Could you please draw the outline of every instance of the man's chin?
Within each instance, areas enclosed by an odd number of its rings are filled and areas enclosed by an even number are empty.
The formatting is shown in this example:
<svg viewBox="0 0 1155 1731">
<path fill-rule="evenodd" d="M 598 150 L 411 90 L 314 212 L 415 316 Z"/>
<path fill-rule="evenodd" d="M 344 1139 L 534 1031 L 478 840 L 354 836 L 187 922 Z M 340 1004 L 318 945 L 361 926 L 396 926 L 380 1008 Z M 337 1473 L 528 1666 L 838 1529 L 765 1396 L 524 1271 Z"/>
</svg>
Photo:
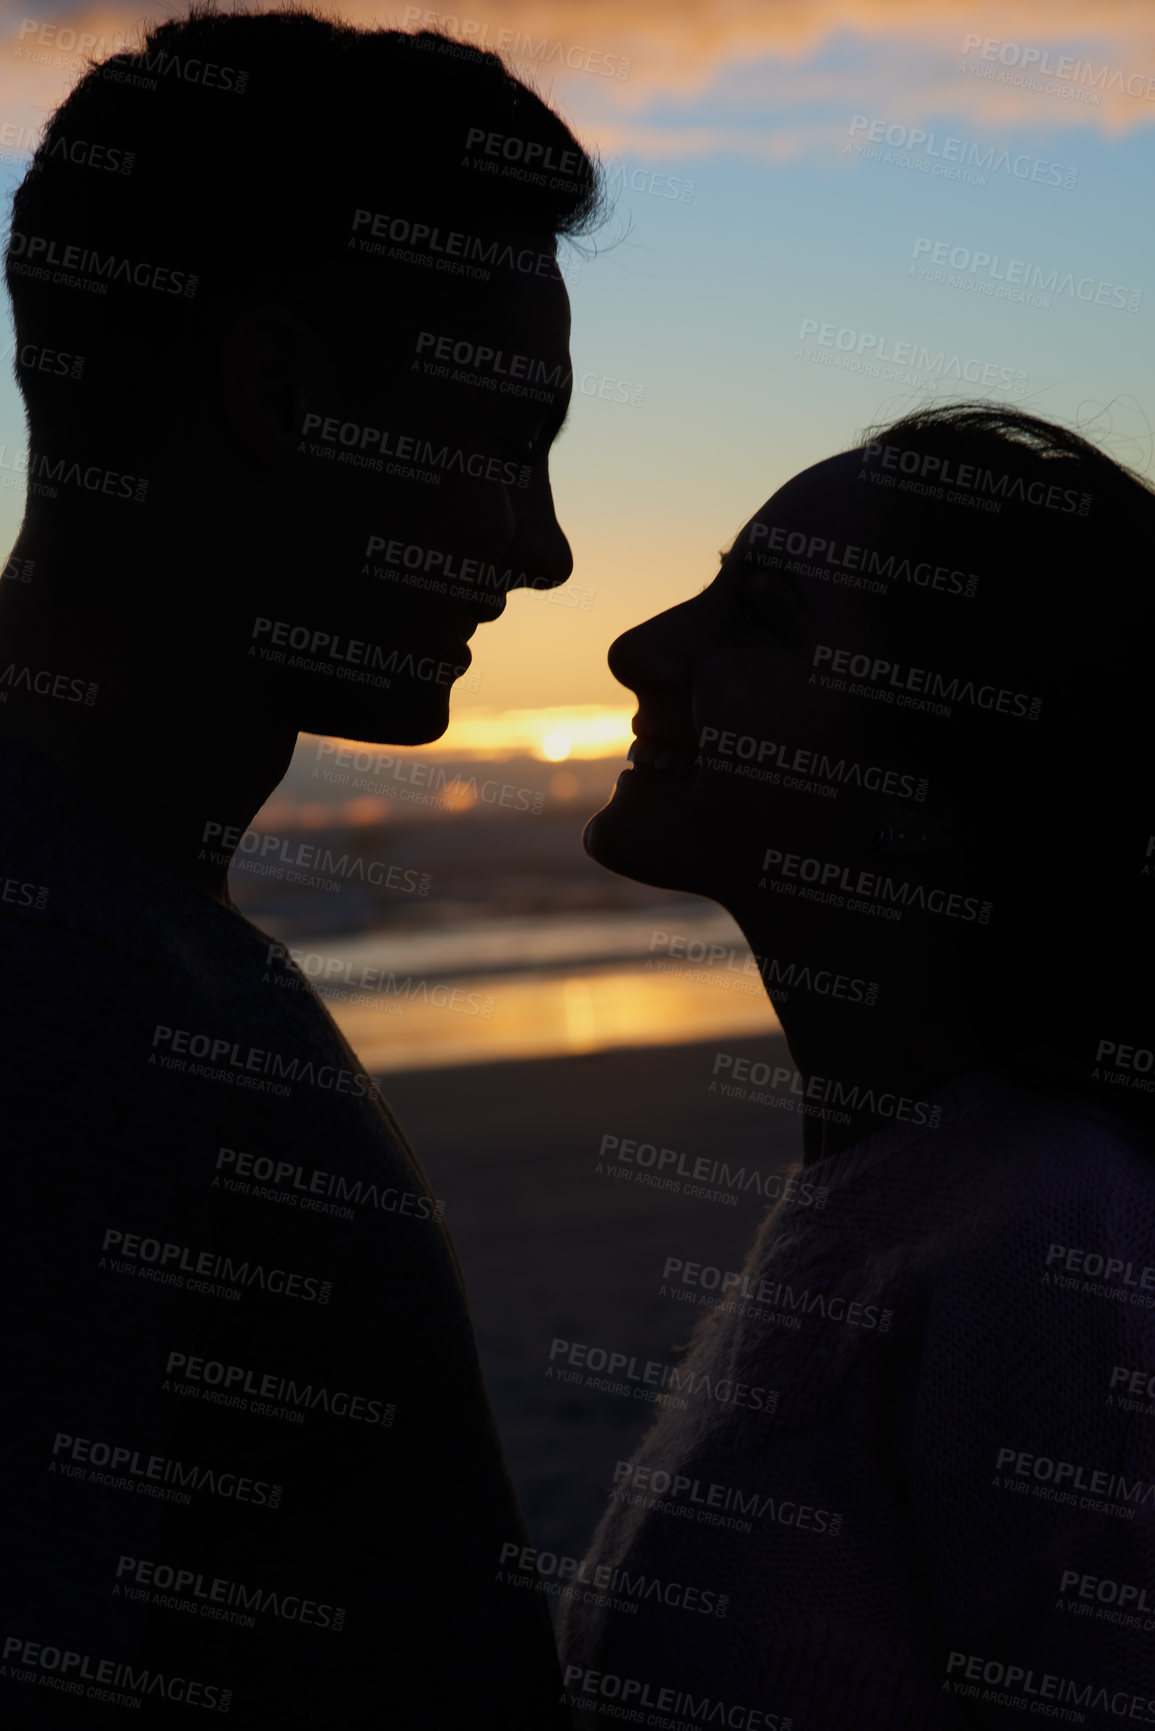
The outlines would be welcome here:
<svg viewBox="0 0 1155 1731">
<path fill-rule="evenodd" d="M 423 692 L 419 700 L 390 701 L 391 694 L 385 693 L 357 703 L 326 706 L 300 729 L 305 732 L 370 745 L 418 746 L 433 743 L 444 735 L 449 725 L 450 692 L 443 689 L 435 693 Z"/>
</svg>

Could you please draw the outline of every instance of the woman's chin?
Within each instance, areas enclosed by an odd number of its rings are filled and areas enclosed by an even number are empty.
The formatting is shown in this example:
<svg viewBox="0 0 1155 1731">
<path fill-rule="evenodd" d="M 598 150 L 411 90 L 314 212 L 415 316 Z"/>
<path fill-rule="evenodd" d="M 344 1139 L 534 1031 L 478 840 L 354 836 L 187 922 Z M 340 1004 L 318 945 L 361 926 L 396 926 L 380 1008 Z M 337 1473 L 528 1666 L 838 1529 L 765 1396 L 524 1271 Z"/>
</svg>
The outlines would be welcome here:
<svg viewBox="0 0 1155 1731">
<path fill-rule="evenodd" d="M 613 872 L 657 888 L 707 894 L 700 881 L 704 874 L 694 857 L 694 838 L 683 810 L 675 809 L 684 803 L 676 793 L 672 799 L 664 798 L 662 790 L 642 789 L 638 783 L 626 788 L 638 772 L 629 770 L 622 775 L 609 802 L 589 819 L 582 835 L 584 851 L 601 866 Z"/>
</svg>

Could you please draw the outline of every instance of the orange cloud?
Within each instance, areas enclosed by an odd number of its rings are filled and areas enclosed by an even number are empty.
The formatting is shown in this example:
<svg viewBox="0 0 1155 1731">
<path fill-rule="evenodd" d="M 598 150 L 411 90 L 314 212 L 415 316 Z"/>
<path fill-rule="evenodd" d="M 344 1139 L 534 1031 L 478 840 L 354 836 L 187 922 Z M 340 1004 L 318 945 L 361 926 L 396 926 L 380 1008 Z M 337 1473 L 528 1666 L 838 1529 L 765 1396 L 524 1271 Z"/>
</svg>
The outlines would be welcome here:
<svg viewBox="0 0 1155 1731">
<path fill-rule="evenodd" d="M 1117 87 L 1121 78 L 1155 79 L 1155 11 L 1146 0 L 1097 0 L 1093 15 L 1084 0 L 1017 0 L 980 9 L 967 0 L 742 0 L 720 7 L 708 0 L 533 0 L 462 0 L 454 7 L 395 6 L 385 13 L 374 0 L 347 0 L 338 13 L 352 23 L 416 29 L 428 23 L 505 52 L 517 71 L 562 104 L 584 138 L 607 153 L 639 153 L 653 161 L 733 150 L 777 161 L 831 146 L 854 111 L 910 126 L 932 121 L 981 128 L 985 135 L 1083 125 L 1113 137 L 1155 120 L 1155 100 Z M 16 19 L 0 47 L 0 114 L 8 124 L 40 124 L 85 69 L 76 37 L 93 38 L 98 59 L 136 37 L 144 16 L 137 7 L 106 3 L 74 7 L 49 20 Z M 1027 50 L 1081 58 L 1105 81 L 1080 86 L 1078 73 L 1046 77 L 1051 93 L 1008 81 L 1022 66 L 1004 66 L 963 45 L 973 36 L 995 39 L 1012 56 Z M 704 126 L 696 106 L 707 97 L 734 119 Z M 685 129 L 670 118 L 670 108 L 687 111 Z M 831 120 L 817 120 L 815 105 L 833 111 Z M 860 47 L 853 59 L 844 51 L 855 37 Z M 651 117 L 657 103 L 664 105 L 661 124 Z M 833 64 L 819 63 L 830 50 L 837 50 Z"/>
</svg>

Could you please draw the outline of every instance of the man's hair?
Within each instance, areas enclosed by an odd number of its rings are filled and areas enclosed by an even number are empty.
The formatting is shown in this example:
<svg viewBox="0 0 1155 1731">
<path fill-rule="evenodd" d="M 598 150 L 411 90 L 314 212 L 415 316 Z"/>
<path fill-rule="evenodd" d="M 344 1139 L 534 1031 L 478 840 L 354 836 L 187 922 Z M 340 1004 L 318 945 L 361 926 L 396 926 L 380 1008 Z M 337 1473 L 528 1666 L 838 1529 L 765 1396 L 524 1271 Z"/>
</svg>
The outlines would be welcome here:
<svg viewBox="0 0 1155 1731">
<path fill-rule="evenodd" d="M 210 2 L 144 32 L 138 48 L 95 62 L 52 116 L 15 199 L 4 268 L 19 342 L 84 357 L 83 386 L 16 363 L 32 435 L 114 414 L 128 428 L 138 392 L 157 382 L 216 310 L 306 276 L 343 315 L 344 328 L 366 318 L 379 336 L 415 305 L 483 306 L 515 281 L 557 274 L 556 238 L 586 233 L 602 210 L 601 172 L 558 116 L 496 57 L 437 33 L 357 28 L 306 8 L 218 14 Z"/>
<path fill-rule="evenodd" d="M 1030 1067 L 1050 1081 L 1087 1086 L 1100 1039 L 1151 1049 L 1155 1044 L 1155 1017 L 1147 978 L 1155 926 L 1155 878 L 1143 874 L 1155 821 L 1150 775 L 1150 670 L 1155 651 L 1155 591 L 1149 572 L 1155 533 L 1155 488 L 1074 431 L 1011 407 L 967 403 L 923 409 L 866 436 L 860 482 L 883 506 L 888 551 L 978 579 L 972 595 L 899 581 L 878 602 L 879 633 L 888 660 L 935 675 L 911 686 L 929 701 L 971 681 L 975 699 L 952 702 L 949 717 L 873 702 L 881 727 L 932 784 L 952 793 L 966 832 L 975 893 L 991 899 L 991 966 L 974 985 L 976 1010 L 995 1050 L 1013 1060 L 1035 1041 Z M 1153 1109 L 1153 1097 L 1113 1084 L 1102 1091 L 1113 1107 Z M 1023 713 L 1034 699 L 1042 700 L 1035 720 Z M 1013 693 L 999 706 L 992 692 Z"/>
</svg>

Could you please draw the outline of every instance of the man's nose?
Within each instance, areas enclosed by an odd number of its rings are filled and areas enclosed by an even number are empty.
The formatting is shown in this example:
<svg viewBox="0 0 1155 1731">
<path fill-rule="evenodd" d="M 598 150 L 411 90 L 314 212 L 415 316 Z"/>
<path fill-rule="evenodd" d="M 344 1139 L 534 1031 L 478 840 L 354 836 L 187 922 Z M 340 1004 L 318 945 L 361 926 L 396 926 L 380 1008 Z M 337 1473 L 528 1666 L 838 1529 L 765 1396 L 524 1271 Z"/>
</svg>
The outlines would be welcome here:
<svg viewBox="0 0 1155 1731">
<path fill-rule="evenodd" d="M 536 589 L 551 589 L 565 583 L 572 574 L 574 563 L 570 544 L 552 512 L 548 519 L 522 520 L 508 562 L 518 570 L 518 574 L 510 588 L 529 587 Z"/>
</svg>

